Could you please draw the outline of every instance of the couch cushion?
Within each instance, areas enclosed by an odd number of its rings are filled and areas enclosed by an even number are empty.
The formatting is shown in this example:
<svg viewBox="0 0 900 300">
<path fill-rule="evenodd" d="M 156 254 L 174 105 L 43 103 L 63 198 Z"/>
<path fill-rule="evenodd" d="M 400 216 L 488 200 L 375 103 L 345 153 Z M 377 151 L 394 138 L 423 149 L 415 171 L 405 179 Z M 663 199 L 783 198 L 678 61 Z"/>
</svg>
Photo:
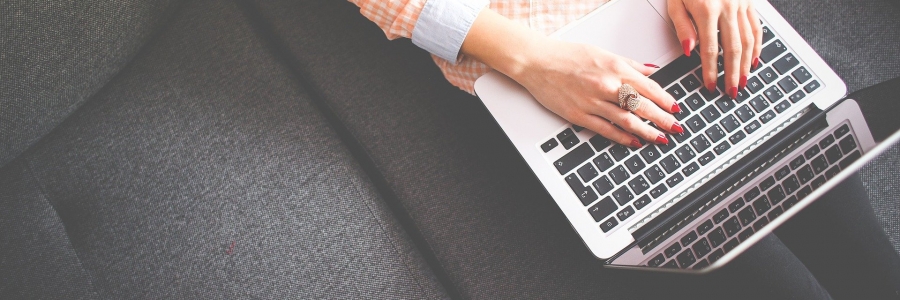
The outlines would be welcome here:
<svg viewBox="0 0 900 300">
<path fill-rule="evenodd" d="M 43 187 L 43 197 L 17 198 L 10 201 L 47 201 L 55 211 L 68 238 L 98 297 L 114 299 L 135 298 L 160 299 L 284 298 L 420 299 L 445 297 L 442 288 L 357 164 L 292 76 L 263 46 L 235 2 L 201 1 L 188 3 L 173 22 L 128 67 L 59 126 L 20 158 L 30 164 L 36 183 Z M 29 272 L 33 270 L 2 268 L 0 272 Z M 0 178 L 0 182 L 15 182 L 16 178 Z M 0 235 L 6 235 L 6 227 L 0 227 Z M 19 276 L 11 273 L 0 278 Z"/>
<path fill-rule="evenodd" d="M 139 51 L 175 8 L 171 0 L 149 1 L 45 1 L 12 0 L 0 2 L 0 84 L 0 167 L 7 163 L 55 127 L 89 97 L 95 93 Z"/>
</svg>

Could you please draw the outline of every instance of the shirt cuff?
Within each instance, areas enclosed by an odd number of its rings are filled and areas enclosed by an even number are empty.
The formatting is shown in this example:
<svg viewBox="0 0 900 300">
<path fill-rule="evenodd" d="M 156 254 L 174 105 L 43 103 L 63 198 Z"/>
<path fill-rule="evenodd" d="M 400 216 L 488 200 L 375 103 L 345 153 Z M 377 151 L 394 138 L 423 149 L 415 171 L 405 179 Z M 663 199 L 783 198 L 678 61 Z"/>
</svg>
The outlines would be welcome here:
<svg viewBox="0 0 900 300">
<path fill-rule="evenodd" d="M 487 0 L 428 0 L 424 5 L 412 32 L 412 42 L 419 47 L 453 64 L 457 63 L 459 51 L 466 36 L 480 11 L 491 3 Z"/>
</svg>

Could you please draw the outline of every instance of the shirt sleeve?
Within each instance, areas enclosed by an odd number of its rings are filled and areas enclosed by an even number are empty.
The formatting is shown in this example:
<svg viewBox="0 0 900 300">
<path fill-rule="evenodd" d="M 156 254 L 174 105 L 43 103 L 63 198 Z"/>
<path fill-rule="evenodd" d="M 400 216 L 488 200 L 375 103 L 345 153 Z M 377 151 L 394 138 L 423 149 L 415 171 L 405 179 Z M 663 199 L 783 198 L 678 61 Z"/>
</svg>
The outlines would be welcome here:
<svg viewBox="0 0 900 300">
<path fill-rule="evenodd" d="M 359 7 L 362 14 L 381 28 L 389 39 L 395 39 L 399 37 L 411 38 L 413 43 L 419 47 L 453 64 L 457 61 L 462 44 L 478 13 L 489 4 L 489 0 L 349 0 Z"/>
</svg>

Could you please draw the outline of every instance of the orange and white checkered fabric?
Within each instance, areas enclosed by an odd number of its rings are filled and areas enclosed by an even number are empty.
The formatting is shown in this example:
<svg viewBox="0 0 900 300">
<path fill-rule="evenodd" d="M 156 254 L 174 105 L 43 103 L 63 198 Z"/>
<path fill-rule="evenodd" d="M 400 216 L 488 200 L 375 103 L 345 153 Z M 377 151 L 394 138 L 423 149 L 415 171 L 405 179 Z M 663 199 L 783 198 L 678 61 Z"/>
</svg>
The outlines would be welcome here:
<svg viewBox="0 0 900 300">
<path fill-rule="evenodd" d="M 510 19 L 526 25 L 532 29 L 548 35 L 569 23 L 578 19 L 609 1 L 605 0 L 491 0 L 488 8 Z M 427 0 L 349 0 L 359 7 L 362 14 L 380 27 L 389 39 L 395 39 L 400 37 L 411 38 L 413 30 L 420 14 Z M 489 67 L 471 58 L 461 55 L 458 63 L 454 64 L 436 56 L 432 55 L 435 62 L 439 67 L 448 81 L 461 89 L 474 94 L 474 83 L 477 78 L 490 71 Z"/>
</svg>

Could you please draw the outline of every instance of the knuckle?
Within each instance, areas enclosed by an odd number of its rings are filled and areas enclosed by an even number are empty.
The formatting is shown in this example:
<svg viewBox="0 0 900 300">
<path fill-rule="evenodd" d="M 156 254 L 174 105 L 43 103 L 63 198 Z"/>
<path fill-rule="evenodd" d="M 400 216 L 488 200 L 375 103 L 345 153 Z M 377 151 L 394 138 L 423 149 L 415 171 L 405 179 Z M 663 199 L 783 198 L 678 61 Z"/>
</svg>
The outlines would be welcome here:
<svg viewBox="0 0 900 300">
<path fill-rule="evenodd" d="M 732 57 L 740 55 L 742 52 L 742 45 L 738 44 L 731 44 L 726 48 L 724 52 L 729 55 L 733 56 Z"/>
<path fill-rule="evenodd" d="M 714 57 L 718 55 L 718 48 L 717 46 L 709 45 L 711 46 L 707 46 L 702 49 L 702 55 L 709 57 Z"/>
</svg>

